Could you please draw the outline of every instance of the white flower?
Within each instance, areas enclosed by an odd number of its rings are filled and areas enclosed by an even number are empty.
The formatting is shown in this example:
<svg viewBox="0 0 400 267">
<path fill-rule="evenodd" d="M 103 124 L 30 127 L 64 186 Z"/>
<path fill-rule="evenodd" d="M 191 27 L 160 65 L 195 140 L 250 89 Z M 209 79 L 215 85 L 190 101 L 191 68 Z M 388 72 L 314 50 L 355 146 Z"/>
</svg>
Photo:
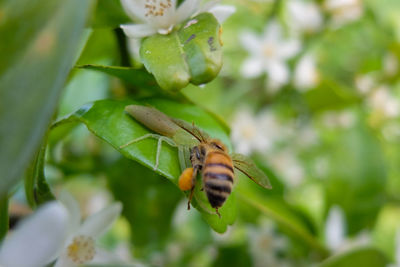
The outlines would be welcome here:
<svg viewBox="0 0 400 267">
<path fill-rule="evenodd" d="M 400 135 L 400 124 L 396 121 L 392 121 L 391 123 L 387 123 L 383 126 L 382 131 L 382 133 L 385 139 L 390 142 L 397 142 L 398 139 L 399 141 Z"/>
<path fill-rule="evenodd" d="M 71 267 L 86 263 L 93 261 L 95 257 L 102 257 L 102 251 L 95 247 L 95 243 L 96 239 L 107 231 L 120 214 L 122 208 L 120 203 L 116 203 L 96 213 L 91 215 L 81 223 L 81 218 L 79 206 L 75 199 L 67 193 L 63 192 L 60 195 L 60 200 L 66 207 L 69 212 L 69 232 L 65 243 L 58 259 L 54 267 Z"/>
<path fill-rule="evenodd" d="M 125 11 L 133 21 L 138 21 L 138 24 L 126 24 L 121 26 L 127 36 L 131 38 L 141 38 L 159 33 L 162 34 L 166 34 L 170 33 L 175 25 L 181 23 L 195 14 L 208 11 L 214 15 L 220 23 L 236 11 L 233 6 L 217 5 L 215 1 L 210 2 L 200 9 L 199 0 L 185 0 L 177 7 L 177 0 L 120 0 Z"/>
<path fill-rule="evenodd" d="M 283 38 L 280 25 L 275 21 L 268 24 L 265 28 L 263 35 L 259 36 L 251 32 L 243 32 L 240 36 L 240 40 L 243 46 L 250 54 L 249 58 L 244 61 L 241 70 L 242 75 L 250 78 L 259 76 L 265 71 L 268 75 L 268 85 L 274 92 L 289 81 L 289 69 L 286 63 L 286 61 L 298 53 L 301 48 L 300 40 Z"/>
<path fill-rule="evenodd" d="M 81 224 L 81 218 L 78 203 L 65 191 L 60 195 L 61 203 L 54 201 L 44 205 L 37 210 L 32 216 L 22 222 L 12 234 L 5 240 L 0 249 L 0 266 L 15 267 L 41 267 L 57 259 L 55 266 L 73 267 L 85 263 L 96 261 L 95 257 L 101 259 L 107 259 L 115 262 L 119 261 L 115 257 L 100 250 L 95 247 L 95 240 L 107 230 L 119 215 L 121 211 L 121 206 L 118 202 L 90 216 Z"/>
<path fill-rule="evenodd" d="M 325 6 L 326 10 L 331 13 L 332 17 L 332 23 L 333 27 L 339 27 L 345 24 L 356 20 L 360 18 L 363 13 L 363 9 L 362 0 L 325 0 Z"/>
<path fill-rule="evenodd" d="M 295 135 L 296 139 L 296 144 L 301 148 L 306 148 L 310 146 L 312 146 L 318 143 L 319 139 L 318 133 L 317 132 L 313 126 L 307 123 L 303 123 L 300 126 L 292 130 L 297 134 Z"/>
<path fill-rule="evenodd" d="M 384 116 L 388 118 L 392 118 L 396 117 L 400 115 L 400 103 L 398 99 L 392 94 L 391 95 L 390 89 L 386 86 L 383 85 L 376 89 L 376 90 L 372 92 L 367 101 L 368 104 L 372 110 L 374 112 Z"/>
<path fill-rule="evenodd" d="M 274 115 L 270 112 L 263 112 L 257 117 L 247 109 L 240 109 L 233 120 L 232 127 L 231 137 L 235 147 L 236 152 L 248 155 L 252 153 L 253 151 L 264 152 L 270 149 L 276 138 L 279 134 L 279 125 Z"/>
<path fill-rule="evenodd" d="M 316 64 L 314 56 L 310 54 L 305 54 L 299 61 L 295 69 L 294 74 L 294 86 L 301 91 L 307 91 L 307 90 L 316 86 L 319 80 L 319 75 L 316 66 Z"/>
<path fill-rule="evenodd" d="M 353 126 L 354 125 L 356 121 L 356 117 L 354 113 L 352 111 L 348 110 L 345 110 L 341 111 L 333 111 L 325 112 L 322 116 L 322 123 L 323 123 L 325 127 L 327 127 L 331 129 L 338 128 L 349 128 Z"/>
<path fill-rule="evenodd" d="M 129 52 L 131 56 L 135 61 L 140 62 L 140 49 L 141 39 L 135 38 L 127 38 L 127 47 Z"/>
<path fill-rule="evenodd" d="M 386 75 L 390 76 L 394 76 L 398 71 L 399 65 L 398 58 L 392 53 L 388 53 L 384 56 L 383 61 L 383 70 Z"/>
<path fill-rule="evenodd" d="M 55 259 L 62 246 L 67 234 L 68 218 L 68 212 L 62 204 L 53 201 L 40 207 L 37 211 L 19 224 L 15 231 L 8 236 L 3 243 L 0 249 L 0 266 L 15 267 L 23 267 L 27 266 L 34 267 L 41 267 L 46 265 Z"/>
<path fill-rule="evenodd" d="M 347 225 L 345 215 L 342 209 L 338 206 L 332 206 L 328 214 L 325 226 L 325 242 L 328 248 L 332 250 L 336 254 L 353 249 L 357 247 L 363 247 L 367 246 L 371 244 L 371 236 L 369 232 L 365 230 L 359 232 L 356 236 L 352 238 L 348 238 L 346 235 L 347 229 Z"/>
<path fill-rule="evenodd" d="M 280 235 L 276 234 L 274 230 L 274 226 L 272 222 L 267 220 L 261 220 L 259 228 L 249 227 L 248 230 L 249 250 L 254 262 L 254 266 L 258 267 L 265 266 L 270 266 L 274 267 L 281 266 L 291 266 L 290 262 L 283 259 L 278 256 L 280 253 L 284 252 L 288 245 L 287 239 Z"/>
<path fill-rule="evenodd" d="M 284 181 L 287 185 L 291 187 L 295 187 L 301 184 L 304 179 L 305 175 L 304 170 L 301 164 L 295 155 L 294 151 L 289 149 L 285 149 L 276 153 L 272 153 L 269 157 L 268 161 L 279 175 Z"/>
<path fill-rule="evenodd" d="M 329 211 L 326 222 L 325 229 L 325 242 L 328 247 L 332 250 L 337 250 L 343 246 L 345 242 L 346 234 L 346 223 L 344 213 L 341 208 L 337 206 L 333 206 Z"/>
<path fill-rule="evenodd" d="M 287 2 L 288 18 L 288 23 L 290 28 L 296 33 L 310 33 L 315 32 L 321 29 L 323 21 L 323 19 L 318 5 L 313 2 L 306 1 L 302 0 L 291 0 Z"/>
<path fill-rule="evenodd" d="M 355 77 L 355 84 L 356 88 L 360 93 L 364 95 L 370 92 L 376 84 L 376 81 L 374 77 L 371 73 L 369 73 L 365 74 L 359 75 Z"/>
</svg>

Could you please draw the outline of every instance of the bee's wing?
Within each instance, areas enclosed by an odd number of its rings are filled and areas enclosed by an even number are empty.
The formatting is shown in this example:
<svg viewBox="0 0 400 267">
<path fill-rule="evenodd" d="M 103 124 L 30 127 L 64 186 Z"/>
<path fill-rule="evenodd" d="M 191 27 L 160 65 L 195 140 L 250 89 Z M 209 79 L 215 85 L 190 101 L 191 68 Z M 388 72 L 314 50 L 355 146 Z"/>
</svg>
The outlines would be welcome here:
<svg viewBox="0 0 400 267">
<path fill-rule="evenodd" d="M 173 121 L 175 123 L 180 127 L 189 133 L 193 136 L 200 142 L 204 141 L 211 138 L 203 131 L 202 131 L 193 124 L 191 124 L 185 121 L 179 119 L 171 118 Z"/>
<path fill-rule="evenodd" d="M 272 187 L 268 178 L 266 174 L 256 166 L 256 164 L 248 157 L 241 154 L 232 154 L 231 157 L 234 164 L 234 167 L 244 174 L 252 180 L 259 185 L 264 188 L 271 189 Z"/>
</svg>

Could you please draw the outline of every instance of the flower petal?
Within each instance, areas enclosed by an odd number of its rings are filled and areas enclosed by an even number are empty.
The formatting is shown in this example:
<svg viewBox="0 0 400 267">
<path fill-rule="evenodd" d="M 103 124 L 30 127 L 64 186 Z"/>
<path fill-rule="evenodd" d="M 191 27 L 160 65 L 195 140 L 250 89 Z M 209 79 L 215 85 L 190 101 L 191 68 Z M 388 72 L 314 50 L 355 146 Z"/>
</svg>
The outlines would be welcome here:
<svg viewBox="0 0 400 267">
<path fill-rule="evenodd" d="M 77 233 L 85 235 L 90 236 L 95 239 L 103 234 L 110 228 L 113 223 L 118 217 L 120 214 L 122 209 L 122 205 L 120 203 L 116 203 L 88 217 L 83 223 Z"/>
<path fill-rule="evenodd" d="M 276 43 L 280 42 L 282 35 L 282 30 L 280 25 L 277 21 L 273 20 L 273 21 L 266 25 L 264 30 L 263 37 L 264 42 L 269 42 Z"/>
<path fill-rule="evenodd" d="M 258 57 L 252 57 L 247 59 L 246 59 L 242 65 L 241 69 L 241 73 L 244 77 L 251 78 L 256 77 L 261 75 L 264 69 L 263 68 L 263 60 Z"/>
<path fill-rule="evenodd" d="M 279 49 L 278 47 L 277 51 L 278 57 L 283 59 L 287 59 L 292 57 L 299 53 L 301 49 L 301 43 L 299 40 L 295 39 L 293 39 L 280 43 Z"/>
<path fill-rule="evenodd" d="M 130 54 L 133 59 L 139 62 L 140 62 L 140 51 L 141 39 L 133 38 L 129 38 L 127 39 L 128 49 Z"/>
<path fill-rule="evenodd" d="M 123 6 L 124 10 L 129 17 L 134 21 L 138 20 L 143 22 L 146 21 L 146 17 L 145 16 L 146 12 L 144 7 L 145 5 L 144 1 L 142 0 L 121 0 L 122 8 Z"/>
<path fill-rule="evenodd" d="M 277 89 L 288 82 L 289 80 L 289 70 L 287 66 L 284 62 L 278 61 L 272 61 L 268 63 L 267 68 L 268 75 L 269 85 L 272 89 Z"/>
<path fill-rule="evenodd" d="M 243 47 L 251 54 L 259 56 L 261 50 L 262 44 L 257 35 L 256 36 L 253 32 L 243 31 L 239 36 L 240 41 Z"/>
<path fill-rule="evenodd" d="M 346 224 L 344 216 L 344 214 L 341 208 L 337 206 L 333 206 L 330 210 L 326 221 L 325 230 L 325 236 L 326 244 L 330 249 L 334 250 L 338 249 L 344 244 L 345 238 L 346 228 Z"/>
<path fill-rule="evenodd" d="M 126 24 L 124 25 L 120 25 L 126 35 L 130 38 L 137 38 L 135 39 L 141 38 L 155 34 L 157 32 L 154 28 L 147 24 Z"/>
<path fill-rule="evenodd" d="M 199 9 L 199 13 L 202 13 L 207 12 L 212 8 L 219 4 L 220 0 L 213 0 L 203 3 L 202 4 L 201 8 Z"/>
<path fill-rule="evenodd" d="M 63 190 L 64 191 L 61 191 L 58 197 L 59 201 L 65 206 L 69 214 L 69 233 L 72 233 L 77 231 L 81 222 L 81 216 L 79 204 L 71 194 L 67 191 Z"/>
<path fill-rule="evenodd" d="M 176 22 L 174 23 L 180 23 L 182 22 L 193 15 L 199 8 L 199 0 L 185 0 L 184 2 L 180 4 L 176 11 L 176 15 L 175 13 L 176 18 Z"/>
<path fill-rule="evenodd" d="M 54 257 L 57 252 L 62 248 L 67 234 L 68 220 L 68 213 L 64 206 L 54 201 L 44 205 L 38 209 L 35 213 L 23 221 L 17 228 L 4 242 L 0 250 L 0 265 L 11 267 L 21 267 L 25 266 L 40 267 L 49 263 Z"/>
<path fill-rule="evenodd" d="M 313 87 L 317 84 L 318 80 L 318 73 L 316 67 L 315 59 L 313 55 L 309 54 L 306 54 L 301 58 L 296 66 L 294 74 L 294 83 L 297 88 L 301 91 L 305 91 Z"/>
<path fill-rule="evenodd" d="M 63 252 L 58 258 L 54 266 L 55 267 L 74 267 L 78 265 L 76 264 L 68 257 L 67 252 L 65 249 Z"/>
<path fill-rule="evenodd" d="M 212 13 L 216 18 L 218 20 L 219 24 L 221 24 L 229 17 L 234 13 L 236 12 L 236 8 L 234 6 L 228 5 L 217 5 L 210 9 L 209 10 L 208 12 Z"/>
</svg>

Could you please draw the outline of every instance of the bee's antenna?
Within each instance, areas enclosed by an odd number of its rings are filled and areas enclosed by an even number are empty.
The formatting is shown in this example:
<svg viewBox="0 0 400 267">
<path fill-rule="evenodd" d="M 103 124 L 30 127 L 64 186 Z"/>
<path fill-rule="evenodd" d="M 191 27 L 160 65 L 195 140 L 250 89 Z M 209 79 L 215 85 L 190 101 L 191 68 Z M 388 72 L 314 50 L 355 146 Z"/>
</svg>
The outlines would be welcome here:
<svg viewBox="0 0 400 267">
<path fill-rule="evenodd" d="M 192 121 L 192 126 L 194 131 L 195 130 L 201 138 L 201 141 L 205 142 L 204 141 L 206 140 L 202 133 L 200 129 L 196 127 L 194 121 Z"/>
</svg>

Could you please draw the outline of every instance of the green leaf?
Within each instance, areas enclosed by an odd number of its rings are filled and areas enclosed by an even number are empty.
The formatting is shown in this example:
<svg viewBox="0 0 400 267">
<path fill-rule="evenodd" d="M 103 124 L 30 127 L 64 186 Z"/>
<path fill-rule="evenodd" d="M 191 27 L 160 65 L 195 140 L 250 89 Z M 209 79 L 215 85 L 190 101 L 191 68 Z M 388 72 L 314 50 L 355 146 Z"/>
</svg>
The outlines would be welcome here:
<svg viewBox="0 0 400 267">
<path fill-rule="evenodd" d="M 321 82 L 318 88 L 309 91 L 304 94 L 305 100 L 309 108 L 313 112 L 319 112 L 331 109 L 338 109 L 346 107 L 352 105 L 357 104 L 361 101 L 359 97 L 356 92 L 352 91 L 350 87 L 346 87 L 338 82 L 331 80 L 326 79 Z"/>
<path fill-rule="evenodd" d="M 84 123 L 90 131 L 110 144 L 122 154 L 126 157 L 134 160 L 149 168 L 154 169 L 157 145 L 156 139 L 146 139 L 122 149 L 119 147 L 132 140 L 152 132 L 144 126 L 125 113 L 125 106 L 132 104 L 151 105 L 169 116 L 184 120 L 190 123 L 194 122 L 196 126 L 208 133 L 211 136 L 219 139 L 231 149 L 231 145 L 227 133 L 221 125 L 210 115 L 201 109 L 195 106 L 159 99 L 149 99 L 141 102 L 104 100 L 98 101 L 84 106 L 76 112 L 53 125 L 53 129 L 66 125 L 64 124 L 80 122 Z M 224 232 L 229 224 L 233 223 L 236 215 L 234 193 L 228 199 L 228 200 L 221 209 L 221 219 L 210 209 L 208 201 L 205 198 L 204 192 L 200 191 L 200 184 L 196 190 L 193 205 L 200 210 L 203 216 L 210 225 L 218 232 Z M 178 156 L 177 149 L 167 144 L 163 143 L 160 158 L 160 162 L 156 172 L 165 177 L 178 186 L 178 179 L 181 173 Z"/>
<path fill-rule="evenodd" d="M 203 13 L 186 22 L 182 28 L 167 35 L 158 34 L 147 38 L 143 40 L 140 50 L 141 59 L 148 71 L 154 75 L 160 87 L 166 90 L 179 90 L 186 86 L 190 82 L 197 85 L 209 82 L 217 76 L 222 65 L 222 52 L 219 40 L 219 32 L 220 26 L 214 16 L 209 13 Z"/>
<path fill-rule="evenodd" d="M 373 235 L 374 245 L 378 248 L 382 250 L 389 258 L 394 259 L 396 258 L 396 236 L 399 228 L 400 214 L 400 207 L 395 204 L 387 204 L 381 208 L 375 225 L 373 231 Z"/>
<path fill-rule="evenodd" d="M 1 149 L 0 162 L 0 171 L 2 175 L 0 182 L 0 197 L 21 178 L 24 171 L 31 160 L 43 137 L 57 103 L 58 98 L 77 53 L 88 13 L 92 2 L 79 0 L 63 1 L 41 0 L 36 1 L 22 0 L 5 1 L 0 8 L 3 14 L 7 14 L 0 26 L 1 46 L 2 56 L 0 70 L 0 145 Z"/>
<path fill-rule="evenodd" d="M 229 246 L 230 245 L 220 246 L 218 249 L 217 257 L 213 263 L 212 265 L 213 267 L 222 266 L 238 267 L 239 266 L 254 266 L 254 264 L 252 260 L 252 258 L 249 254 L 249 250 L 247 246 L 244 244 L 234 244 Z"/>
<path fill-rule="evenodd" d="M 382 252 L 374 248 L 370 247 L 364 247 L 362 248 L 357 248 L 347 252 L 333 256 L 329 258 L 320 264 L 319 267 L 351 267 L 355 266 L 372 267 L 384 266 L 389 262 L 382 253 Z"/>
<path fill-rule="evenodd" d="M 332 163 L 328 171 L 328 179 L 324 180 L 325 188 L 325 196 L 328 208 L 333 205 L 340 205 L 346 213 L 347 223 L 347 230 L 350 235 L 355 234 L 366 227 L 373 227 L 379 211 L 382 207 L 385 201 L 385 186 L 387 178 L 387 169 L 383 152 L 380 146 L 379 141 L 367 127 L 363 123 L 362 116 L 353 128 L 343 131 L 336 131 L 330 135 L 326 134 L 323 148 L 329 152 L 328 160 Z M 346 163 L 345 167 L 337 167 L 342 165 Z"/>
<path fill-rule="evenodd" d="M 131 68 L 132 67 L 109 66 L 98 65 L 92 64 L 77 66 L 77 68 L 99 71 L 118 78 L 127 83 L 134 86 L 139 87 L 143 87 L 146 89 L 154 91 L 160 91 L 158 86 L 153 76 L 143 69 Z"/>
<path fill-rule="evenodd" d="M 162 249 L 167 237 L 171 231 L 171 220 L 175 208 L 182 196 L 179 191 L 175 186 L 164 179 L 160 179 L 159 175 L 137 163 L 122 158 L 107 169 L 107 174 L 108 182 L 115 198 L 123 203 L 123 214 L 131 226 L 131 236 L 136 254 L 148 254 L 146 250 L 153 246 L 157 246 L 157 249 Z"/>
</svg>

